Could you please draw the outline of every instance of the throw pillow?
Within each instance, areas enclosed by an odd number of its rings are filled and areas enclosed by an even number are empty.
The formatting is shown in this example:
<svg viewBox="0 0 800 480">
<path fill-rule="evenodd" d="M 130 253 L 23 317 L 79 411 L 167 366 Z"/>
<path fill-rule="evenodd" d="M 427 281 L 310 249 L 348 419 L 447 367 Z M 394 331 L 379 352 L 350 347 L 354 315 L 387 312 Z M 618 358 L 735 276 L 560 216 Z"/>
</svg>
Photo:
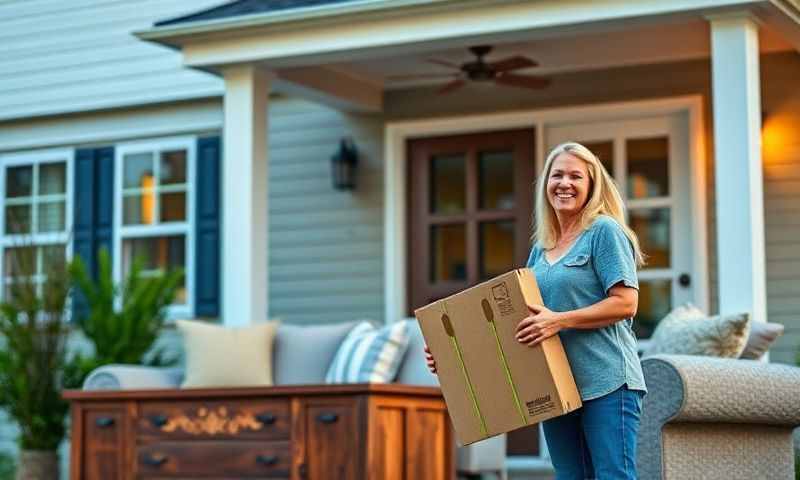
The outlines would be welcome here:
<svg viewBox="0 0 800 480">
<path fill-rule="evenodd" d="M 319 384 L 324 383 L 327 372 L 343 340 L 358 322 L 348 322 L 325 325 L 312 325 L 306 326 L 282 324 L 278 327 L 273 349 L 274 383 L 278 385 L 303 384 Z"/>
<path fill-rule="evenodd" d="M 784 326 L 778 323 L 760 322 L 751 322 L 751 329 L 744 349 L 740 357 L 743 359 L 758 359 L 762 357 L 776 340 L 784 331 Z"/>
<path fill-rule="evenodd" d="M 326 383 L 391 383 L 394 379 L 409 343 L 410 321 L 397 322 L 378 329 L 368 322 L 364 321 L 355 326 L 341 344 L 328 371 L 325 379 Z"/>
<path fill-rule="evenodd" d="M 691 303 L 676 308 L 659 322 L 651 338 L 650 347 L 644 352 L 645 356 L 659 353 L 716 356 L 721 357 L 738 358 L 745 346 L 750 327 L 750 315 L 746 313 L 709 317 Z"/>
<path fill-rule="evenodd" d="M 185 356 L 185 375 L 182 387 L 268 386 L 273 384 L 271 363 L 273 343 L 278 323 L 274 321 L 238 328 L 230 328 L 198 321 L 178 320 L 176 324 L 183 337 Z"/>
</svg>

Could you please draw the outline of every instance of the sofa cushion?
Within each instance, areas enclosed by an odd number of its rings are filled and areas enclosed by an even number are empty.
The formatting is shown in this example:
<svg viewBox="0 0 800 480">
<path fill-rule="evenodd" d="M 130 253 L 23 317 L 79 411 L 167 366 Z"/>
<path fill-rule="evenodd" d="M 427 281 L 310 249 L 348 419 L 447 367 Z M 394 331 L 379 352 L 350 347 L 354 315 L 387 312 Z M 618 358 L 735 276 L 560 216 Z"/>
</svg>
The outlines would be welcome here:
<svg viewBox="0 0 800 480">
<path fill-rule="evenodd" d="M 415 319 L 411 319 L 411 323 L 409 329 L 409 345 L 402 362 L 395 382 L 399 383 L 415 385 L 438 386 L 439 384 L 437 376 L 428 370 L 425 358 L 424 346 L 425 342 L 420 329 L 419 324 Z"/>
<path fill-rule="evenodd" d="M 178 320 L 176 326 L 183 336 L 186 361 L 184 382 L 181 387 L 265 386 L 273 385 L 272 364 L 272 348 L 278 322 L 273 321 L 240 328 L 230 328 L 198 321 Z"/>
<path fill-rule="evenodd" d="M 183 367 L 160 367 L 119 364 L 108 364 L 95 369 L 85 378 L 82 389 L 87 390 L 115 390 L 138 389 L 166 389 L 179 387 L 183 377 Z"/>
<path fill-rule="evenodd" d="M 749 314 L 745 313 L 708 317 L 696 307 L 690 304 L 686 304 L 676 308 L 659 322 L 651 338 L 650 345 L 644 352 L 643 357 L 661 353 L 674 354 L 697 355 L 736 358 L 742 353 L 749 333 L 750 325 Z"/>
<path fill-rule="evenodd" d="M 278 328 L 273 350 L 274 381 L 276 385 L 301 384 L 324 384 L 326 374 L 342 341 L 358 322 L 353 322 L 307 326 L 281 324 Z"/>
<path fill-rule="evenodd" d="M 764 322 L 751 322 L 751 327 L 747 342 L 740 358 L 745 359 L 759 359 L 766 353 L 779 336 L 783 335 L 784 329 L 783 324 Z"/>
<path fill-rule="evenodd" d="M 339 348 L 325 378 L 327 383 L 388 383 L 394 380 L 404 355 L 408 347 L 410 322 L 405 321 L 396 322 L 377 330 L 371 323 L 364 321 L 355 326 L 346 337 Z"/>
</svg>

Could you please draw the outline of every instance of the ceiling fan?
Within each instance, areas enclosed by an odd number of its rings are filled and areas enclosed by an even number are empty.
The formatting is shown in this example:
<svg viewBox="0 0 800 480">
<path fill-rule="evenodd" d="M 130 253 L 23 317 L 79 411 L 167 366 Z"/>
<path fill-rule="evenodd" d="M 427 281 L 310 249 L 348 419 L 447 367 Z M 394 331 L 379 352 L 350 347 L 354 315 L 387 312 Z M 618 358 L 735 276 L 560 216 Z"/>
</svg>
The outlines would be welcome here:
<svg viewBox="0 0 800 480">
<path fill-rule="evenodd" d="M 483 58 L 490 53 L 493 47 L 486 45 L 469 47 L 469 49 L 478 59 L 458 65 L 448 61 L 427 58 L 427 62 L 457 70 L 451 73 L 427 74 L 394 75 L 386 78 L 395 80 L 435 78 L 452 78 L 452 80 L 440 88 L 436 93 L 443 94 L 454 91 L 462 87 L 468 82 L 487 82 L 491 81 L 497 84 L 530 89 L 539 89 L 547 87 L 551 81 L 546 77 L 516 74 L 512 71 L 538 66 L 537 61 L 519 55 L 492 62 L 488 62 Z"/>
</svg>

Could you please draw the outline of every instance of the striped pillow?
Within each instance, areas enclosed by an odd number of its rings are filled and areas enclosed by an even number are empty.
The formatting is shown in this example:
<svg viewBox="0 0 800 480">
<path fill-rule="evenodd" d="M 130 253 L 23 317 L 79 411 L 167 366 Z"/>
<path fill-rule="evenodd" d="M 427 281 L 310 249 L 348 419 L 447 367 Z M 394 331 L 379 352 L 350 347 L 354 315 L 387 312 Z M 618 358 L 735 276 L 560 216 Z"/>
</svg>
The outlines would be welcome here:
<svg viewBox="0 0 800 480">
<path fill-rule="evenodd" d="M 355 326 L 344 339 L 338 350 L 328 371 L 325 379 L 326 383 L 389 383 L 394 380 L 409 344 L 410 334 L 410 323 L 406 321 L 397 322 L 379 329 L 375 328 L 371 323 L 364 321 Z"/>
</svg>

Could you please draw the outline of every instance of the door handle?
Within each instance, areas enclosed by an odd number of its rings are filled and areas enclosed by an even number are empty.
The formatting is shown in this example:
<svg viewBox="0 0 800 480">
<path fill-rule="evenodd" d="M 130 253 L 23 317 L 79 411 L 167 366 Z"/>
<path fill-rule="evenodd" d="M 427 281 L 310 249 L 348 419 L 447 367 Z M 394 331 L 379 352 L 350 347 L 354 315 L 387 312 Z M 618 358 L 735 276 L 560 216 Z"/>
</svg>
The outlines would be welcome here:
<svg viewBox="0 0 800 480">
<path fill-rule="evenodd" d="M 691 276 L 687 273 L 682 273 L 678 278 L 678 282 L 680 286 L 684 287 L 688 287 L 691 283 Z"/>
</svg>

